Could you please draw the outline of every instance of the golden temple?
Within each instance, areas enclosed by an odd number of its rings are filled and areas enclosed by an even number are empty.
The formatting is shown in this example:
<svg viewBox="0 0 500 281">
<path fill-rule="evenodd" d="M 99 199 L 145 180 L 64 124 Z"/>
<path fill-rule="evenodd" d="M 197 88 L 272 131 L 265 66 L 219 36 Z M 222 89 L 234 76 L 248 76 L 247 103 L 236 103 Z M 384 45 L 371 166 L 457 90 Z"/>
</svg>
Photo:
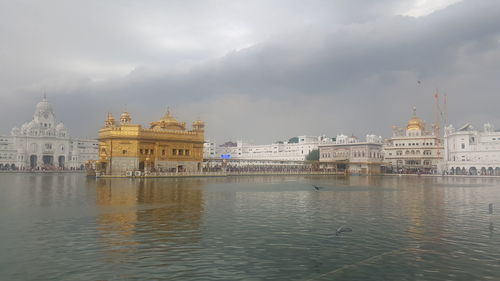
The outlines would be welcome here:
<svg viewBox="0 0 500 281">
<path fill-rule="evenodd" d="M 204 126 L 204 122 L 200 120 L 192 122 L 192 130 L 186 130 L 186 123 L 177 121 L 168 110 L 164 116 L 157 121 L 151 122 L 149 128 L 144 128 L 138 124 L 132 124 L 130 114 L 126 111 L 121 114 L 119 122 L 116 122 L 112 114 L 109 112 L 103 126 L 98 132 L 99 149 L 99 159 L 96 166 L 96 172 L 108 175 L 123 175 L 130 173 L 158 171 L 163 172 L 178 172 L 182 171 L 193 172 L 201 170 L 201 164 L 203 160 Z"/>
</svg>

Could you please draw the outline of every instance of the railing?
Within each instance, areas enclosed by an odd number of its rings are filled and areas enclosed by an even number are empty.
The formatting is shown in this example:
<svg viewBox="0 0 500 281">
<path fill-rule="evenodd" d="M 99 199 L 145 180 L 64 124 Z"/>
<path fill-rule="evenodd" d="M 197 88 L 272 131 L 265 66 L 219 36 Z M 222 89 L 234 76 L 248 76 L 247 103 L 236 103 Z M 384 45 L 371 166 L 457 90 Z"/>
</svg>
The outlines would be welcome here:
<svg viewBox="0 0 500 281">
<path fill-rule="evenodd" d="M 235 172 L 192 172 L 149 172 L 130 171 L 117 175 L 108 175 L 96 173 L 96 177 L 120 177 L 137 178 L 172 177 L 215 177 L 238 176 L 267 175 L 343 175 L 343 172 L 321 171 L 275 171 L 277 172 L 269 171 L 255 171 L 249 172 L 245 171 Z"/>
</svg>

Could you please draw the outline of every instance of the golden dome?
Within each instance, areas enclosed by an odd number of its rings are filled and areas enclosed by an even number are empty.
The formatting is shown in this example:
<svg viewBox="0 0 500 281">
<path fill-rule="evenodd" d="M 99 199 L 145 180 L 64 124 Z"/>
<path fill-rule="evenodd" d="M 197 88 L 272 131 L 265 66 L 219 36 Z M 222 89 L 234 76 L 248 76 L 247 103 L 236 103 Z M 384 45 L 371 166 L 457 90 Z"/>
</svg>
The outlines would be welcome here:
<svg viewBox="0 0 500 281">
<path fill-rule="evenodd" d="M 167 111 L 164 116 L 159 120 L 162 121 L 166 124 L 175 124 L 179 123 L 170 113 L 170 111 Z"/>
<path fill-rule="evenodd" d="M 205 123 L 201 120 L 197 120 L 193 122 L 193 126 L 203 126 L 204 124 Z"/>
<path fill-rule="evenodd" d="M 421 119 L 416 116 L 416 107 L 413 107 L 413 117 L 408 121 L 406 129 L 409 130 L 418 130 L 423 131 L 424 129 L 424 123 Z"/>
<path fill-rule="evenodd" d="M 130 114 L 129 113 L 125 111 L 125 112 L 122 113 L 120 117 L 120 119 L 129 118 L 130 118 Z"/>
<path fill-rule="evenodd" d="M 129 113 L 126 111 L 124 111 L 120 116 L 120 123 L 125 124 L 126 124 L 131 122 L 131 118 Z"/>
<path fill-rule="evenodd" d="M 178 121 L 171 115 L 169 109 L 165 114 L 160 120 L 154 122 L 150 122 L 151 128 L 155 128 L 173 130 L 185 130 L 185 124 L 184 122 L 180 122 Z"/>
</svg>

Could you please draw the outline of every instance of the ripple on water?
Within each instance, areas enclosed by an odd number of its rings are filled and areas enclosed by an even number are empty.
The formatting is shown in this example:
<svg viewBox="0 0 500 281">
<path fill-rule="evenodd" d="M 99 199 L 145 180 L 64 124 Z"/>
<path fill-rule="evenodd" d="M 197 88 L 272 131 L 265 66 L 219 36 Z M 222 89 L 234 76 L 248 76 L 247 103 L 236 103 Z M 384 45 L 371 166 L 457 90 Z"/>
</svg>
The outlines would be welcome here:
<svg viewBox="0 0 500 281">
<path fill-rule="evenodd" d="M 85 177 L 71 176 L 68 181 L 0 175 L 3 186 L 2 207 L 12 212 L 1 212 L 0 222 L 4 227 L 0 233 L 0 280 L 7 280 L 500 280 L 500 232 L 494 227 L 500 224 L 499 216 L 487 214 L 489 202 L 500 206 L 499 183 L 494 181 L 480 182 L 457 181 L 447 178 L 364 177 L 269 177 L 132 181 L 126 180 L 89 181 Z M 343 225 L 354 231 L 336 236 L 334 231 Z M 318 192 L 311 189 L 311 183 L 326 187 Z"/>
</svg>

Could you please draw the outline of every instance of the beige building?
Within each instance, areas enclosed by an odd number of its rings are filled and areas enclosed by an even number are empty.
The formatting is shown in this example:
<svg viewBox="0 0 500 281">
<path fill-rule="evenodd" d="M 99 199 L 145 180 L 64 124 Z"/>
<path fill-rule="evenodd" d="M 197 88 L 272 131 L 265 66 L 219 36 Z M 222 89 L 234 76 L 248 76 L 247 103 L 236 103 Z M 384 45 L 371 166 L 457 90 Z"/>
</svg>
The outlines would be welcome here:
<svg viewBox="0 0 500 281">
<path fill-rule="evenodd" d="M 338 135 L 335 142 L 336 143 L 324 144 L 319 145 L 320 163 L 320 169 L 336 171 L 344 171 L 351 174 L 381 174 L 382 154 L 382 141 L 381 137 L 373 135 L 366 135 L 366 142 L 361 142 L 355 137 L 348 137 L 344 135 Z"/>
<path fill-rule="evenodd" d="M 443 145 L 438 132 L 436 125 L 433 126 L 434 130 L 430 132 L 426 130 L 424 121 L 416 116 L 416 109 L 414 106 L 412 118 L 407 123 L 406 127 L 402 128 L 393 126 L 393 136 L 387 140 L 383 147 L 384 159 L 388 166 L 388 170 L 400 173 L 436 173 L 439 165 L 443 158 Z"/>
<path fill-rule="evenodd" d="M 115 122 L 114 116 L 108 114 L 104 127 L 100 129 L 98 137 L 99 145 L 99 160 L 95 169 L 99 173 L 118 175 L 139 171 L 144 172 L 152 171 L 169 172 L 200 171 L 203 159 L 204 123 L 199 120 L 193 122 L 191 130 L 186 130 L 186 122 L 178 122 L 168 111 L 160 120 L 150 123 L 150 128 L 144 128 L 140 125 L 131 123 L 131 118 L 128 112 L 122 112 L 119 122 Z"/>
</svg>

